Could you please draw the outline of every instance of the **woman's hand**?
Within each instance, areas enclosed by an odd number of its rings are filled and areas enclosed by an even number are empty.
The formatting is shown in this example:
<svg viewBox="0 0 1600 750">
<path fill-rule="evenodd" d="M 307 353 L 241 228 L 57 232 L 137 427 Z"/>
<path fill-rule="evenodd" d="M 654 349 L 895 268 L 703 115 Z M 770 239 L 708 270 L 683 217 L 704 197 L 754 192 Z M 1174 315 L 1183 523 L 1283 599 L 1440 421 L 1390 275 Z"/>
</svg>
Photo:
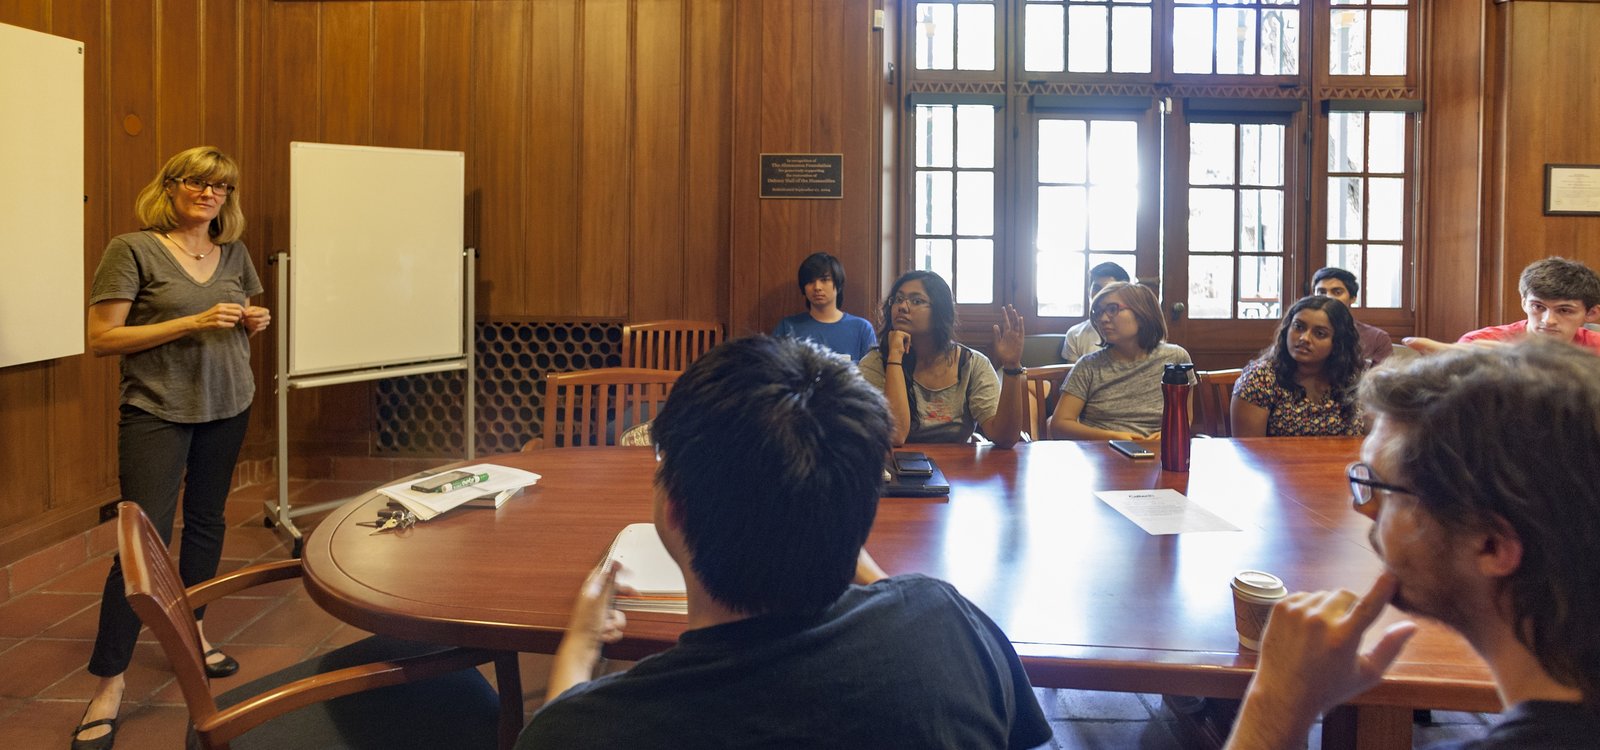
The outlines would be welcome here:
<svg viewBox="0 0 1600 750">
<path fill-rule="evenodd" d="M 245 307 L 235 303 L 218 303 L 207 310 L 192 316 L 196 330 L 206 330 L 229 329 L 234 328 L 245 315 Z"/>
<path fill-rule="evenodd" d="M 269 327 L 271 320 L 271 314 L 269 309 L 261 306 L 246 306 L 243 312 L 243 324 L 250 335 L 254 335 Z"/>
<path fill-rule="evenodd" d="M 1014 306 L 1007 304 L 1003 309 L 1003 325 L 993 325 L 995 340 L 994 349 L 998 363 L 1004 368 L 1016 369 L 1020 367 L 1023 350 L 1024 332 L 1023 318 Z"/>
<path fill-rule="evenodd" d="M 911 339 L 909 333 L 897 330 L 890 330 L 888 334 L 888 356 L 885 363 L 899 364 L 911 348 Z"/>
</svg>

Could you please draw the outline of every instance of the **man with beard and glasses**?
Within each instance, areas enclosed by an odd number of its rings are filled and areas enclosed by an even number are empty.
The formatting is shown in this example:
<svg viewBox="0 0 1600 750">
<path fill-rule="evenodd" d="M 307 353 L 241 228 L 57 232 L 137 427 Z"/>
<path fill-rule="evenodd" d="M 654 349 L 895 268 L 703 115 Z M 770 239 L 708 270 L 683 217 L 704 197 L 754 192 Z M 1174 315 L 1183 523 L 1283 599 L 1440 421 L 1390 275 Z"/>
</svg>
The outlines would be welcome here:
<svg viewBox="0 0 1600 750">
<path fill-rule="evenodd" d="M 1376 520 L 1370 538 L 1386 569 L 1364 596 L 1345 591 L 1292 594 L 1274 609 L 1263 640 L 1260 660 L 1228 747 L 1235 749 L 1302 747 L 1317 715 L 1375 686 L 1417 627 L 1408 621 L 1391 625 L 1369 650 L 1361 650 L 1361 637 L 1387 605 L 1437 620 L 1461 633 L 1488 665 L 1506 712 L 1483 739 L 1442 745 L 1459 750 L 1514 748 L 1594 748 L 1600 745 L 1600 568 L 1591 552 L 1600 546 L 1600 487 L 1591 470 L 1595 446 L 1600 444 L 1600 373 L 1591 354 L 1548 337 L 1537 336 L 1495 349 L 1460 347 L 1398 368 L 1374 370 L 1360 384 L 1360 400 L 1374 421 L 1358 461 L 1347 470 L 1357 510 Z"/>
</svg>

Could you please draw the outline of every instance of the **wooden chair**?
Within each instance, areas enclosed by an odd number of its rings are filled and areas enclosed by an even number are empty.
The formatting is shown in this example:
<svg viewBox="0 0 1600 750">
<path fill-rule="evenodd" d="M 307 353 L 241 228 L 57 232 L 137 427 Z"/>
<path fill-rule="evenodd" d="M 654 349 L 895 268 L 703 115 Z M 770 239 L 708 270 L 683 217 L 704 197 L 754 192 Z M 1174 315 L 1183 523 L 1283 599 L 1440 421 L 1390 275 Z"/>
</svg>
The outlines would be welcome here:
<svg viewBox="0 0 1600 750">
<path fill-rule="evenodd" d="M 445 647 L 374 636 L 300 663 L 214 697 L 205 673 L 193 608 L 253 586 L 301 576 L 300 559 L 254 565 L 185 589 L 157 532 L 139 505 L 124 501 L 118 505 L 117 537 L 128 601 L 157 638 L 175 673 L 192 720 L 189 747 L 213 748 L 282 747 L 352 748 L 513 746 L 522 724 L 522 697 L 516 653 Z M 500 692 L 498 696 L 474 666 L 493 660 Z"/>
<path fill-rule="evenodd" d="M 1030 440 L 1040 440 L 1048 438 L 1048 422 L 1058 400 L 1061 387 L 1074 365 L 1069 363 L 1032 367 L 1028 367 L 1025 374 L 1026 388 L 1024 431 Z"/>
<path fill-rule="evenodd" d="M 1233 386 L 1242 373 L 1242 368 L 1227 369 L 1196 372 L 1198 385 L 1194 393 L 1191 423 L 1194 433 L 1220 438 L 1231 437 L 1231 395 Z"/>
<path fill-rule="evenodd" d="M 623 367 L 547 374 L 543 406 L 543 436 L 524 449 L 608 445 L 617 445 L 621 435 L 632 427 L 652 420 L 659 412 L 680 372 L 672 370 Z"/>
<path fill-rule="evenodd" d="M 683 371 L 690 363 L 722 341 L 722 328 L 719 323 L 681 320 L 665 320 L 624 325 L 623 331 L 621 367 L 629 367 Z"/>
</svg>

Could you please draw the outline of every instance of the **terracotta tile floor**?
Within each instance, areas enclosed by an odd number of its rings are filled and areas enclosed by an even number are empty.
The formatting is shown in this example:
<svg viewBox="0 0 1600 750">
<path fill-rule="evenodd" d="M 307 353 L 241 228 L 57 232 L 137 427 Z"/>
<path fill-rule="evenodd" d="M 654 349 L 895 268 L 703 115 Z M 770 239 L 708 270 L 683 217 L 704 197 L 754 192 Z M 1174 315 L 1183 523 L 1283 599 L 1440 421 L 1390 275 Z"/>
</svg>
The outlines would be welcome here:
<svg viewBox="0 0 1600 750">
<path fill-rule="evenodd" d="M 89 533 L 87 539 L 69 540 L 12 566 L 13 583 L 39 581 L 24 591 L 13 585 L 9 599 L 0 600 L 0 748 L 65 748 L 94 683 L 84 669 L 96 626 L 99 592 L 108 568 L 113 541 L 108 523 Z M 206 621 L 208 636 L 242 663 L 240 674 L 213 682 L 218 693 L 254 678 L 356 640 L 365 635 L 319 610 L 297 582 L 285 581 L 225 599 L 209 608 Z M 1050 748 L 1177 748 L 1206 747 L 1163 703 L 1160 696 L 1040 689 L 1036 693 L 1055 731 Z M 160 649 L 147 631 L 142 635 L 130 669 L 117 746 L 121 750 L 182 748 L 188 718 L 180 693 Z M 262 526 L 262 501 L 276 491 L 270 484 L 239 489 L 230 497 L 227 515 L 230 525 L 224 548 L 223 571 L 289 556 L 289 546 L 281 535 Z M 1487 718 L 1476 714 L 1435 713 L 1436 725 L 1417 729 L 1418 747 L 1443 739 L 1481 736 Z M 369 490 L 372 481 L 319 481 L 293 482 L 291 501 L 296 508 Z M 524 654 L 521 661 L 525 700 L 530 713 L 542 701 L 548 656 Z M 296 520 L 303 530 L 314 527 L 315 516 Z M 1314 733 L 1310 747 L 1319 746 Z"/>
</svg>

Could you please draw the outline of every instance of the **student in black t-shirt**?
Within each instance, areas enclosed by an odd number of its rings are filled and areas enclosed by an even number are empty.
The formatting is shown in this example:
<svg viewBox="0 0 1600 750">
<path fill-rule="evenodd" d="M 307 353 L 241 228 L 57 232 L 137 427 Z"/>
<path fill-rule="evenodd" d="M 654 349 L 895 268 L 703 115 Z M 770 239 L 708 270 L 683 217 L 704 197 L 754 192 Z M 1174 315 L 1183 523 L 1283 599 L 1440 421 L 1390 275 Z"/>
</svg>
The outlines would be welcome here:
<svg viewBox="0 0 1600 750">
<path fill-rule="evenodd" d="M 1600 443 L 1600 372 L 1588 352 L 1540 336 L 1496 349 L 1465 347 L 1368 374 L 1360 387 L 1360 400 L 1374 421 L 1359 461 L 1347 470 L 1357 510 L 1377 521 L 1370 536 L 1387 569 L 1361 597 L 1348 591 L 1293 594 L 1275 607 L 1264 635 L 1260 661 L 1228 747 L 1237 750 L 1302 746 L 1316 715 L 1372 687 L 1397 657 L 1416 627 L 1407 621 L 1391 626 L 1369 651 L 1360 650 L 1362 636 L 1388 604 L 1439 620 L 1460 632 L 1487 663 L 1508 713 L 1483 739 L 1452 745 L 1463 750 L 1596 748 L 1600 740 L 1600 571 L 1592 556 L 1600 544 L 1600 486 L 1592 472 L 1594 446 Z"/>
<path fill-rule="evenodd" d="M 883 457 L 890 449 L 890 416 L 883 396 L 845 364 L 812 343 L 763 336 L 730 341 L 697 360 L 682 375 L 651 431 L 661 458 L 656 478 L 655 524 L 662 541 L 686 579 L 689 629 L 674 648 L 641 661 L 629 671 L 590 679 L 602 643 L 622 637 L 622 613 L 608 608 L 617 571 L 603 567 L 587 580 L 551 669 L 548 701 L 521 735 L 518 748 L 719 747 L 1027 748 L 1046 742 L 1052 735 L 1011 644 L 998 627 L 947 583 L 913 574 L 886 578 L 862 548 L 875 517 Z"/>
</svg>

